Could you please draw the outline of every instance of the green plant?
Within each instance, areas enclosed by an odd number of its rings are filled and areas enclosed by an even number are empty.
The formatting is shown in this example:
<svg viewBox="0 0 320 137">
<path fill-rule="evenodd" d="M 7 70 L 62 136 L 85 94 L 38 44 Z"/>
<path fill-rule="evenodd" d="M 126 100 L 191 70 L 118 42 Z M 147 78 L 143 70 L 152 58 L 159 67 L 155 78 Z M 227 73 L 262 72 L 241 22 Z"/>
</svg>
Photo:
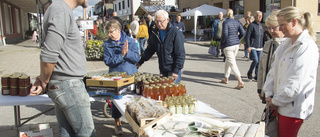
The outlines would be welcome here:
<svg viewBox="0 0 320 137">
<path fill-rule="evenodd" d="M 87 60 L 102 60 L 103 58 L 103 41 L 99 40 L 88 40 L 86 43 L 85 53 L 86 55 Z"/>
<path fill-rule="evenodd" d="M 213 46 L 219 47 L 220 46 L 220 42 L 218 41 L 211 40 L 211 41 L 210 45 Z"/>
</svg>

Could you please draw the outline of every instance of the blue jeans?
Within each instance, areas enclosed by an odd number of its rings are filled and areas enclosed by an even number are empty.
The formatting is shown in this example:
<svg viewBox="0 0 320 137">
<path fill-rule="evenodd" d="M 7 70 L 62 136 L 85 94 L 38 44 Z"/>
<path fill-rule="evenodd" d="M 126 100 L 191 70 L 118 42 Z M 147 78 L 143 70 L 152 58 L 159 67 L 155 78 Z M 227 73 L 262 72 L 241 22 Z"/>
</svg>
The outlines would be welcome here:
<svg viewBox="0 0 320 137">
<path fill-rule="evenodd" d="M 245 43 L 244 45 L 244 52 L 246 57 L 248 57 L 247 47 Z"/>
<path fill-rule="evenodd" d="M 85 88 L 83 81 L 79 79 L 74 79 L 70 80 L 62 80 L 64 81 L 56 80 L 50 80 L 48 87 L 48 96 L 51 98 L 55 105 L 55 110 L 58 123 L 59 123 L 60 137 L 74 137 L 72 136 L 81 137 L 96 137 L 96 132 L 94 128 L 94 124 L 91 111 L 90 105 L 89 96 Z"/>
<path fill-rule="evenodd" d="M 147 37 L 143 37 L 145 38 L 138 38 L 139 45 L 140 47 L 140 52 L 142 56 L 145 50 L 144 46 L 147 39 Z"/>
<path fill-rule="evenodd" d="M 250 57 L 251 61 L 252 59 L 253 61 L 250 66 L 248 73 L 248 74 L 252 74 L 254 69 L 255 69 L 255 76 L 257 76 L 258 72 L 259 61 L 261 56 L 262 51 L 258 51 L 254 49 L 252 51 L 251 49 Z"/>
</svg>

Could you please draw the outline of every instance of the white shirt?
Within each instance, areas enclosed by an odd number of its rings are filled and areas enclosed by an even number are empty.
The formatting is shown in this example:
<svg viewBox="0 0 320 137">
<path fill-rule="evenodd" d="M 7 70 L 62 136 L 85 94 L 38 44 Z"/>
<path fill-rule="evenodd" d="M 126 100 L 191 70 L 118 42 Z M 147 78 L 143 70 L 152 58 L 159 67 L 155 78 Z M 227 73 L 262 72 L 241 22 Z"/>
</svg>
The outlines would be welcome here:
<svg viewBox="0 0 320 137">
<path fill-rule="evenodd" d="M 280 45 L 275 54 L 275 59 L 269 72 L 263 89 L 265 91 L 266 97 L 273 96 L 272 103 L 275 105 L 279 106 L 278 111 L 280 114 L 289 117 L 304 119 L 308 119 L 313 111 L 315 94 L 316 82 L 317 71 L 319 56 L 319 51 L 318 47 L 314 41 L 308 33 L 308 30 L 304 30 L 300 35 L 296 41 L 296 42 L 291 45 L 292 39 L 289 38 Z"/>
</svg>

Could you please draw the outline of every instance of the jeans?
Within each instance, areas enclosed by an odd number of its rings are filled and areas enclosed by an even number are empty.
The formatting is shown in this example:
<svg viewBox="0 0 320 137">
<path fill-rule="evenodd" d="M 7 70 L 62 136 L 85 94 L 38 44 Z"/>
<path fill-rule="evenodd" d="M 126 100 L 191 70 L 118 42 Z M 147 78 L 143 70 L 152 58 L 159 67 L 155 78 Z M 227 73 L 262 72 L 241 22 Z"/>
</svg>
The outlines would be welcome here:
<svg viewBox="0 0 320 137">
<path fill-rule="evenodd" d="M 239 49 L 239 45 L 232 45 L 234 46 L 230 46 L 226 47 L 223 49 L 225 54 L 226 59 L 225 66 L 225 78 L 229 78 L 231 70 L 232 70 L 237 78 L 240 77 L 241 77 L 241 75 L 236 63 L 236 56 Z"/>
<path fill-rule="evenodd" d="M 83 81 L 79 79 L 73 79 L 71 80 L 50 80 L 48 87 L 48 96 L 51 98 L 55 105 L 55 110 L 58 123 L 59 123 L 60 137 L 74 137 L 72 136 L 81 137 L 96 137 L 96 132 L 94 128 L 94 124 L 91 111 L 90 105 L 89 96 L 85 88 Z"/>
<path fill-rule="evenodd" d="M 248 57 L 247 47 L 245 43 L 244 45 L 244 49 L 245 57 Z"/>
<path fill-rule="evenodd" d="M 251 49 L 250 57 L 251 61 L 252 59 L 253 61 L 250 66 L 248 73 L 248 74 L 252 74 L 254 69 L 255 69 L 255 76 L 257 76 L 258 72 L 259 61 L 261 56 L 262 51 L 258 51 L 254 49 L 252 51 Z"/>
<path fill-rule="evenodd" d="M 143 37 L 145 38 L 138 38 L 139 45 L 140 47 L 140 51 L 141 55 L 143 55 L 145 50 L 144 46 L 147 39 L 147 37 Z"/>
</svg>

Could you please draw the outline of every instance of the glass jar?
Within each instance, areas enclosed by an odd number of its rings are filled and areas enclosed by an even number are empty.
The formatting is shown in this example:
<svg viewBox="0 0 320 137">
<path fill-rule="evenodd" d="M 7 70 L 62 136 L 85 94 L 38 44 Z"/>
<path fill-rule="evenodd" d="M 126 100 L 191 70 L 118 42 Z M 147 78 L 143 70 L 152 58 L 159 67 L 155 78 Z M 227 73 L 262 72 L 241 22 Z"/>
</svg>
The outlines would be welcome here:
<svg viewBox="0 0 320 137">
<path fill-rule="evenodd" d="M 147 98 L 151 99 L 155 99 L 155 95 L 153 90 L 153 86 L 149 86 L 148 89 L 148 91 Z"/>
<path fill-rule="evenodd" d="M 1 85 L 7 87 L 11 86 L 10 85 L 10 75 L 3 75 L 1 78 Z"/>
<path fill-rule="evenodd" d="M 184 114 L 188 114 L 189 112 L 189 108 L 187 103 L 185 102 L 183 102 L 182 105 L 182 113 Z"/>
<path fill-rule="evenodd" d="M 29 95 L 29 91 L 27 90 L 30 88 L 26 87 L 19 87 L 19 96 L 25 96 Z"/>
<path fill-rule="evenodd" d="M 19 77 L 18 83 L 18 87 L 27 87 L 30 83 L 28 85 L 28 79 L 27 78 L 29 77 L 25 76 L 21 76 L 23 77 Z"/>
<path fill-rule="evenodd" d="M 180 87 L 179 92 L 180 97 L 181 96 L 187 93 L 186 92 L 185 84 L 181 83 L 182 84 L 179 84 Z"/>
<path fill-rule="evenodd" d="M 141 95 L 141 92 L 142 82 L 141 78 L 136 78 L 136 93 L 137 95 Z"/>
<path fill-rule="evenodd" d="M 155 86 L 154 88 L 155 94 L 155 100 L 161 100 L 161 99 L 160 87 L 159 86 Z"/>
<path fill-rule="evenodd" d="M 179 96 L 179 85 L 175 84 L 173 86 L 173 96 Z"/>
<path fill-rule="evenodd" d="M 167 96 L 173 96 L 172 85 L 168 85 L 170 86 L 167 86 Z"/>
<path fill-rule="evenodd" d="M 175 81 L 174 77 L 170 76 L 169 79 L 169 84 L 172 83 L 174 83 L 174 79 Z"/>
<path fill-rule="evenodd" d="M 176 104 L 176 114 L 182 114 L 182 107 L 180 103 Z"/>
<path fill-rule="evenodd" d="M 14 87 L 18 87 L 18 80 L 19 80 L 17 76 L 13 75 L 15 76 L 11 76 L 10 79 L 10 88 L 11 86 Z"/>
<path fill-rule="evenodd" d="M 10 95 L 10 88 L 7 86 L 2 86 L 2 95 Z"/>
<path fill-rule="evenodd" d="M 170 103 L 169 106 L 169 110 L 172 114 L 176 114 L 176 109 L 174 104 Z"/>
<path fill-rule="evenodd" d="M 147 95 L 149 90 L 148 89 L 149 85 L 145 85 L 144 88 L 143 93 L 142 91 L 142 96 L 146 98 L 147 98 Z"/>
<path fill-rule="evenodd" d="M 162 97 L 161 96 L 162 101 L 165 101 L 167 91 L 166 93 L 166 86 L 162 86 L 161 85 L 160 90 Z"/>
<path fill-rule="evenodd" d="M 13 96 L 17 96 L 18 94 L 18 89 L 19 88 L 10 86 L 10 95 Z"/>
<path fill-rule="evenodd" d="M 191 114 L 195 113 L 195 104 L 191 102 L 190 101 L 188 106 L 189 110 L 189 114 Z"/>
</svg>

